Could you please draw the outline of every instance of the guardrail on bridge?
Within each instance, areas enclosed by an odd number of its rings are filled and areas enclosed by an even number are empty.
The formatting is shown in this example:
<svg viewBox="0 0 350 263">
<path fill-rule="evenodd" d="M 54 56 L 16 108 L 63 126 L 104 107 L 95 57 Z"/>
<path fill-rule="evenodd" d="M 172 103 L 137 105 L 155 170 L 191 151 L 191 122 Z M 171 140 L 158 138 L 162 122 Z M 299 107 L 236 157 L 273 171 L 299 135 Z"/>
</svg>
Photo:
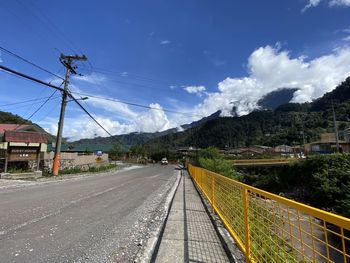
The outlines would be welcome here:
<svg viewBox="0 0 350 263">
<path fill-rule="evenodd" d="M 201 168 L 188 164 L 188 170 L 190 175 L 199 189 L 205 196 L 228 230 L 246 256 L 246 262 L 350 262 L 350 219 L 312 207 L 247 185 Z"/>
</svg>

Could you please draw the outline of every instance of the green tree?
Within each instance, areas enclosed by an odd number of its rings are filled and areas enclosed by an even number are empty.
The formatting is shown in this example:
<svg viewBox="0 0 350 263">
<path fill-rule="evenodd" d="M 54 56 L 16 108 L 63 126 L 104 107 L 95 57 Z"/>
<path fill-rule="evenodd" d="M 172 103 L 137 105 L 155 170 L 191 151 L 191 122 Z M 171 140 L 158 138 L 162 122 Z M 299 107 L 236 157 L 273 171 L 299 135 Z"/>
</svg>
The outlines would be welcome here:
<svg viewBox="0 0 350 263">
<path fill-rule="evenodd" d="M 110 157 L 113 159 L 117 159 L 124 155 L 124 153 L 122 145 L 119 143 L 115 143 L 113 146 L 112 150 L 109 153 Z"/>
<path fill-rule="evenodd" d="M 227 161 L 222 157 L 217 149 L 213 147 L 209 147 L 207 148 L 199 151 L 198 154 L 197 163 L 202 167 L 206 169 L 217 173 L 226 176 L 230 178 L 237 179 L 238 175 L 235 171 L 232 164 L 228 161 Z"/>
</svg>

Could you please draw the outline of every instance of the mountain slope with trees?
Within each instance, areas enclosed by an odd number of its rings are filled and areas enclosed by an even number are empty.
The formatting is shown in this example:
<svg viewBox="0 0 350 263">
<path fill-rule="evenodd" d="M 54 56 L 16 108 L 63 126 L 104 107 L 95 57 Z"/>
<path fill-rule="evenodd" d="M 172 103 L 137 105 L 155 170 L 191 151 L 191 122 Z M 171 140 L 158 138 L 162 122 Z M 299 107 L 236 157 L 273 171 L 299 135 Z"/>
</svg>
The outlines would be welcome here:
<svg viewBox="0 0 350 263">
<path fill-rule="evenodd" d="M 256 110 L 247 115 L 239 117 L 225 117 L 213 119 L 182 132 L 175 133 L 152 139 L 145 144 L 146 148 L 151 150 L 162 149 L 171 149 L 180 146 L 191 146 L 203 148 L 213 146 L 218 148 L 233 147 L 242 147 L 254 145 L 258 145 L 275 146 L 283 144 L 294 145 L 299 145 L 303 143 L 303 138 L 307 142 L 318 140 L 321 133 L 326 132 L 333 132 L 332 103 L 333 102 L 339 129 L 341 131 L 350 126 L 350 77 L 343 82 L 336 89 L 326 94 L 322 97 L 310 103 L 288 103 L 280 106 L 273 110 Z"/>
<path fill-rule="evenodd" d="M 11 113 L 9 112 L 0 111 L 0 124 L 22 124 L 31 125 L 35 126 L 35 131 L 38 131 L 47 134 L 47 139 L 48 137 L 49 142 L 55 141 L 55 136 L 52 135 L 47 132 L 40 126 L 39 125 L 27 120 L 26 120 L 19 116 Z"/>
</svg>

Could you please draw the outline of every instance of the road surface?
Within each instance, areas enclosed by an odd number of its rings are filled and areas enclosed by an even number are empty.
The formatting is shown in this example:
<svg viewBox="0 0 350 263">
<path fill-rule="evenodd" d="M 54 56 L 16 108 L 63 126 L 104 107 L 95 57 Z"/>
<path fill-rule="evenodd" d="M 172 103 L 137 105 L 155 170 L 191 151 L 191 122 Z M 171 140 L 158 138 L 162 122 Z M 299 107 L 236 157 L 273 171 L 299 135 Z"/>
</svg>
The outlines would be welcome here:
<svg viewBox="0 0 350 263">
<path fill-rule="evenodd" d="M 175 180 L 175 167 L 171 165 L 167 166 L 154 165 L 147 167 L 125 171 L 120 171 L 102 175 L 87 176 L 76 179 L 46 182 L 17 188 L 6 188 L 0 189 L 0 262 L 130 262 L 144 243 L 148 232 L 152 230 L 152 226 L 161 222 L 162 204 L 165 196 Z"/>
</svg>

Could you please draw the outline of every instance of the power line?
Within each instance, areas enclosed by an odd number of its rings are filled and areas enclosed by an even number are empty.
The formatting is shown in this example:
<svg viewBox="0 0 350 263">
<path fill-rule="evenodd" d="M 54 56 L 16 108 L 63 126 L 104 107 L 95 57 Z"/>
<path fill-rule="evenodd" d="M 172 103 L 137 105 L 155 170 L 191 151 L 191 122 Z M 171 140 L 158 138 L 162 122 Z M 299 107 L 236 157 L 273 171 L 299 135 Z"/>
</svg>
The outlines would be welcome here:
<svg viewBox="0 0 350 263">
<path fill-rule="evenodd" d="M 64 91 L 64 89 L 45 82 L 30 76 L 19 72 L 4 66 L 0 65 L 0 69 L 4 70 L 5 72 L 14 74 L 26 79 L 36 82 L 49 87 L 53 88 L 57 90 Z"/>
<path fill-rule="evenodd" d="M 8 111 L 14 109 L 16 109 L 25 108 L 29 106 L 33 106 L 41 103 L 45 101 L 46 100 L 41 100 L 37 101 L 29 105 L 28 104 L 19 106 L 14 105 L 9 107 L 5 106 L 0 106 L 1 107 L 3 111 Z M 51 100 L 56 99 L 61 97 L 59 96 L 55 96 L 51 98 Z"/>
<path fill-rule="evenodd" d="M 75 92 L 71 92 L 71 93 L 83 96 L 100 99 L 104 100 L 109 101 L 120 103 L 128 105 L 133 106 L 150 109 L 153 110 L 163 111 L 166 112 L 178 114 L 189 116 L 195 116 L 202 117 L 201 115 L 189 113 L 182 112 L 166 109 L 162 108 L 162 109 L 145 105 L 124 101 L 116 99 L 109 98 L 98 96 L 93 95 L 85 93 Z"/>
<path fill-rule="evenodd" d="M 0 69 L 2 69 L 6 72 L 10 72 L 11 73 L 33 81 L 37 83 L 39 83 L 55 89 L 55 92 L 49 97 L 51 98 L 57 90 L 64 92 L 66 92 L 65 90 L 61 88 L 45 82 L 24 74 L 11 69 L 0 65 Z M 68 93 L 68 96 L 73 99 L 84 112 L 105 131 L 111 136 L 114 136 L 106 129 L 89 113 L 77 100 L 71 93 Z M 30 118 L 46 104 L 49 99 L 47 99 L 30 117 Z"/>
<path fill-rule="evenodd" d="M 11 103 L 0 105 L 0 107 L 4 107 L 9 106 L 21 104 L 29 102 L 37 101 L 41 101 L 50 97 L 51 96 L 46 96 L 48 97 L 44 97 L 33 99 L 28 100 L 12 103 Z"/>
<path fill-rule="evenodd" d="M 171 85 L 176 86 L 173 82 L 170 81 L 157 79 L 139 75 L 137 74 L 126 72 L 116 71 L 100 68 L 96 67 L 92 67 L 93 71 L 96 72 L 105 74 L 110 75 L 115 77 L 126 78 L 130 78 L 138 81 L 142 81 L 164 85 L 171 86 Z"/>
<path fill-rule="evenodd" d="M 72 93 L 84 96 L 86 96 L 112 101 L 129 105 L 155 110 L 185 115 L 196 116 L 195 114 L 191 114 L 165 109 L 161 109 L 149 106 L 119 100 L 102 97 L 96 96 L 90 94 L 86 94 L 77 92 L 68 92 L 61 88 L 37 79 L 33 77 L 24 74 L 0 65 L 0 69 L 2 69 L 6 72 L 9 72 L 13 74 L 21 76 L 23 78 L 28 79 L 46 86 L 53 88 L 62 92 L 67 92 L 69 97 L 72 98 L 83 111 L 100 127 L 108 134 L 113 137 L 115 137 L 106 129 L 87 111 L 77 100 L 72 94 Z M 201 115 L 196 115 L 199 116 Z"/>
<path fill-rule="evenodd" d="M 33 3 L 29 4 L 31 5 L 26 5 L 26 4 L 19 0 L 16 1 L 32 14 L 33 18 L 34 17 L 45 27 L 52 33 L 53 33 L 60 38 L 67 44 L 71 46 L 69 49 L 75 53 L 79 53 L 80 52 L 82 54 L 81 50 L 75 46 L 73 42 L 68 39 L 64 34 L 49 18 L 38 6 Z"/>
<path fill-rule="evenodd" d="M 30 121 L 31 118 L 46 104 L 53 96 L 57 91 L 56 89 L 40 106 L 26 119 L 26 121 Z M 15 130 L 17 130 L 17 128 L 22 124 L 20 124 L 16 126 Z"/>
<path fill-rule="evenodd" d="M 23 17 L 18 15 L 10 9 L 4 4 L 3 3 L 3 7 L 15 18 L 25 27 L 31 31 L 32 35 L 35 35 L 41 42 L 45 42 L 51 46 L 52 47 L 54 48 L 52 49 L 59 52 L 57 53 L 63 53 L 54 45 L 53 44 L 53 42 L 48 40 L 50 39 L 45 35 L 39 34 L 40 31 L 35 29 L 34 29 L 32 25 L 26 21 L 22 19 Z M 58 54 L 55 54 L 55 58 L 56 56 Z M 0 4 L 2 4 L 1 2 L 0 0 Z"/>
<path fill-rule="evenodd" d="M 56 77 L 62 80 L 65 80 L 62 77 L 36 64 L 24 58 L 19 55 L 12 52 L 3 47 L 0 46 L 0 50 L 1 50 L 21 60 L 39 69 Z"/>
<path fill-rule="evenodd" d="M 91 119 L 100 127 L 108 134 L 112 137 L 114 136 L 107 130 L 92 116 L 79 102 L 74 96 L 69 93 L 68 96 L 74 100 L 77 104 Z"/>
</svg>

